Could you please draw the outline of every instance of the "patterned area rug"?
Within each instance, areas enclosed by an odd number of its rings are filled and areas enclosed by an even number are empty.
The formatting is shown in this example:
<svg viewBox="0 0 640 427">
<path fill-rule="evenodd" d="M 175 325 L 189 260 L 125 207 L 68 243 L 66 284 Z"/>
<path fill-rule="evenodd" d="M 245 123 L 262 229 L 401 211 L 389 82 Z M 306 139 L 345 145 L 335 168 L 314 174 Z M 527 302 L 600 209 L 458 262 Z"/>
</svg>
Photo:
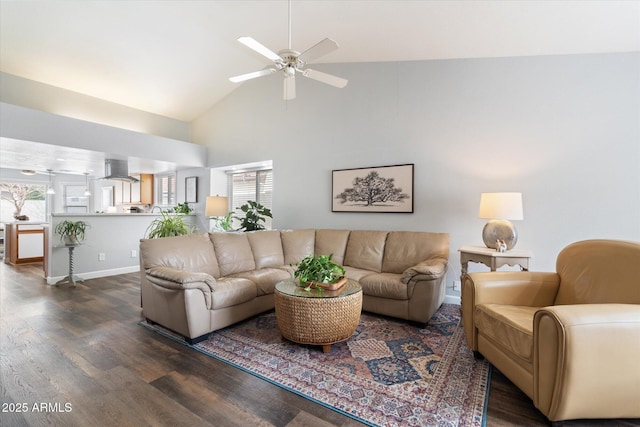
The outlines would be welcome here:
<svg viewBox="0 0 640 427">
<path fill-rule="evenodd" d="M 199 344 L 189 345 L 176 335 L 157 326 L 141 322 L 143 326 L 180 341 L 193 348 L 366 424 L 380 426 L 484 426 L 490 369 L 488 362 L 475 360 L 465 343 L 463 330 L 460 324 L 460 306 L 444 304 L 423 330 L 405 322 L 363 313 L 355 334 L 347 341 L 333 345 L 329 353 L 323 353 L 321 347 L 294 344 L 283 339 L 278 329 L 274 312 L 269 312 L 216 332 Z"/>
</svg>

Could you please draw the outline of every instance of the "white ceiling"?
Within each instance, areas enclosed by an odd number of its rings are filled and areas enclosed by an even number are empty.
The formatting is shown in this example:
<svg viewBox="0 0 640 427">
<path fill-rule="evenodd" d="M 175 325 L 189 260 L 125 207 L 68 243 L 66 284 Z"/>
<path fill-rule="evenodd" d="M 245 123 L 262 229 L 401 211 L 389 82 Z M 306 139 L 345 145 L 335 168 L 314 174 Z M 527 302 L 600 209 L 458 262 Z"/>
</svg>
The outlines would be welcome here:
<svg viewBox="0 0 640 427">
<path fill-rule="evenodd" d="M 287 47 L 288 4 L 286 0 L 222 1 L 2 1 L 0 5 L 0 71 L 161 115 L 189 122 L 198 117 L 237 87 L 228 77 L 264 68 L 266 60 L 236 41 L 239 36 L 251 36 L 276 52 Z M 617 52 L 640 51 L 640 1 L 513 1 L 293 0 L 292 5 L 292 48 L 302 52 L 327 36 L 336 40 L 341 48 L 316 61 L 342 63 Z"/>
<path fill-rule="evenodd" d="M 184 121 L 192 121 L 235 88 L 227 77 L 260 69 L 266 65 L 264 59 L 236 41 L 239 36 L 251 36 L 276 52 L 287 47 L 288 6 L 286 1 L 13 1 L 2 0 L 0 12 L 0 69 L 5 72 Z M 292 1 L 292 48 L 302 52 L 327 36 L 339 42 L 340 48 L 317 62 L 366 62 L 634 51 L 640 50 L 640 1 L 367 1 L 344 0 Z"/>
</svg>

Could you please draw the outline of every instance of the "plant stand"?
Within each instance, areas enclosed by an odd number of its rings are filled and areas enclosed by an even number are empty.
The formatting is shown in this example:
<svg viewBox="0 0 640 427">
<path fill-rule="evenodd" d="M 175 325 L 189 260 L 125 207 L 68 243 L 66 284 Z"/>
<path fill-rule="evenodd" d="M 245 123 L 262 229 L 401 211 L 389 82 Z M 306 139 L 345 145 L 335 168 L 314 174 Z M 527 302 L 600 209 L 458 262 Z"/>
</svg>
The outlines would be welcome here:
<svg viewBox="0 0 640 427">
<path fill-rule="evenodd" d="M 69 270 L 68 275 L 53 285 L 57 286 L 68 283 L 71 283 L 73 287 L 76 287 L 76 282 L 84 282 L 84 279 L 81 278 L 73 273 L 73 256 L 75 247 L 80 245 L 67 245 L 69 252 Z"/>
</svg>

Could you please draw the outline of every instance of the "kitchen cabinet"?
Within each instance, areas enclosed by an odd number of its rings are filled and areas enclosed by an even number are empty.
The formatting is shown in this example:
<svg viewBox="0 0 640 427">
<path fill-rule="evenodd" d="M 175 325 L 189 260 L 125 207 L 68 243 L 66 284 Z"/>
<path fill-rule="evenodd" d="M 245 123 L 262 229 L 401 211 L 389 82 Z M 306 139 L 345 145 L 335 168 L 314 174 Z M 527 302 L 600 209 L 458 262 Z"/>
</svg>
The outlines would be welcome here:
<svg viewBox="0 0 640 427">
<path fill-rule="evenodd" d="M 131 201 L 131 183 L 127 182 L 122 182 L 122 198 L 123 204 L 132 202 Z"/>
<path fill-rule="evenodd" d="M 131 183 L 130 196 L 131 203 L 142 204 L 154 204 L 154 199 L 153 188 L 154 178 L 153 174 L 140 174 L 138 177 L 140 181 L 135 183 Z"/>
<path fill-rule="evenodd" d="M 114 181 L 114 201 L 115 205 L 121 205 L 123 202 L 123 183 L 119 181 Z"/>
<path fill-rule="evenodd" d="M 130 197 L 131 203 L 144 203 L 142 202 L 141 193 L 141 182 L 132 182 L 130 186 Z"/>
<path fill-rule="evenodd" d="M 139 182 L 126 182 L 120 181 L 115 184 L 115 204 L 137 204 L 150 205 L 154 203 L 153 183 L 154 179 L 154 174 L 131 175 L 139 180 Z"/>
<path fill-rule="evenodd" d="M 20 264 L 38 262 L 42 262 L 44 258 L 45 228 L 45 224 L 33 223 L 10 223 L 6 225 L 5 252 L 5 262 L 12 264 Z"/>
</svg>

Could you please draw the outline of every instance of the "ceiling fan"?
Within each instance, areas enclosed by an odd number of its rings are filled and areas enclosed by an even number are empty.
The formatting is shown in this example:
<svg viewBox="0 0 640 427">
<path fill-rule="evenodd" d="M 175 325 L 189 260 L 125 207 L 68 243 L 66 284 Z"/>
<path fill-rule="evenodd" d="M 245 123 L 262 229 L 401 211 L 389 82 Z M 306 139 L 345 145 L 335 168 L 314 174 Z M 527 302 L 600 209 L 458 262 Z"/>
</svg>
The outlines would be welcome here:
<svg viewBox="0 0 640 427">
<path fill-rule="evenodd" d="M 339 47 L 335 41 L 329 38 L 324 39 L 312 47 L 301 53 L 291 49 L 291 0 L 289 0 L 288 39 L 288 49 L 280 50 L 277 54 L 251 37 L 239 37 L 238 41 L 253 50 L 271 60 L 274 63 L 261 70 L 228 78 L 230 81 L 236 83 L 272 74 L 279 70 L 284 72 L 284 100 L 290 100 L 296 98 L 295 77 L 297 72 L 308 78 L 340 88 L 347 86 L 348 80 L 337 76 L 304 67 L 314 60 L 335 50 Z"/>
</svg>

